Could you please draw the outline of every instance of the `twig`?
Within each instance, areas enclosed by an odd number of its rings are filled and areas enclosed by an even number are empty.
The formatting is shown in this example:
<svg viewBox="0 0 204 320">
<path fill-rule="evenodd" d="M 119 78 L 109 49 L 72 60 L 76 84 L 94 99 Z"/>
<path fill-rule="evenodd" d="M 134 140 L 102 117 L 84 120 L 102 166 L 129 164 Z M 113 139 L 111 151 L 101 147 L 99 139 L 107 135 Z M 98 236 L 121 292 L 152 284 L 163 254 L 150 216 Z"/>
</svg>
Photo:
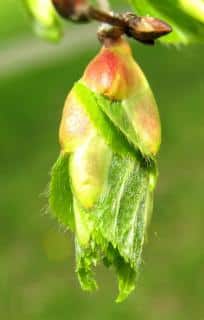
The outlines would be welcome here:
<svg viewBox="0 0 204 320">
<path fill-rule="evenodd" d="M 101 10 L 92 6 L 88 4 L 88 1 L 84 0 L 52 0 L 53 3 L 56 9 L 61 16 L 67 19 L 69 19 L 75 22 L 88 22 L 94 20 L 106 23 L 114 27 L 111 30 L 110 27 L 107 31 L 102 29 L 101 33 L 99 33 L 99 37 L 102 42 L 105 37 L 114 38 L 118 37 L 124 34 L 137 40 L 145 44 L 153 44 L 156 39 L 169 33 L 172 31 L 172 28 L 165 22 L 159 19 L 151 17 L 139 17 L 132 13 L 119 14 L 108 11 Z"/>
</svg>

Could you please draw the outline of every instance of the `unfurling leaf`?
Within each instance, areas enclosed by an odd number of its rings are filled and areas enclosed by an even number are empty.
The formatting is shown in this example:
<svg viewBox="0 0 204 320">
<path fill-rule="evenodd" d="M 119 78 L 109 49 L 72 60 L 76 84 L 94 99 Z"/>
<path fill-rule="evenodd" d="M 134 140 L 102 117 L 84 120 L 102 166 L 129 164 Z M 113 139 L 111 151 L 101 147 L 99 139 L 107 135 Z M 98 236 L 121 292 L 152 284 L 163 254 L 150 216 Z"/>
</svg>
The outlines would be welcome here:
<svg viewBox="0 0 204 320">
<path fill-rule="evenodd" d="M 61 38 L 62 32 L 61 27 L 54 7 L 51 1 L 52 0 L 23 0 L 24 3 L 31 18 L 33 22 L 33 27 L 35 31 L 40 37 L 45 38 L 52 41 L 57 41 Z"/>
<path fill-rule="evenodd" d="M 118 279 L 119 294 L 116 302 L 122 302 L 134 289 L 142 261 L 142 252 L 147 229 L 151 216 L 153 204 L 153 194 L 157 176 L 156 162 L 155 158 L 159 148 L 161 139 L 160 121 L 156 103 L 148 83 L 142 71 L 134 60 L 129 46 L 126 41 L 122 39 L 107 43 L 102 49 L 99 54 L 88 66 L 83 76 L 74 86 L 66 100 L 60 127 L 60 140 L 62 151 L 51 173 L 50 194 L 50 206 L 60 223 L 72 229 L 75 234 L 76 271 L 82 289 L 92 291 L 98 287 L 94 277 L 93 269 L 101 260 L 105 266 L 114 268 Z"/>
<path fill-rule="evenodd" d="M 168 23 L 172 26 L 173 31 L 172 33 L 160 39 L 161 42 L 173 44 L 187 44 L 195 42 L 202 43 L 204 42 L 204 0 L 129 0 L 133 8 L 138 15 L 146 16 L 147 15 L 157 18 L 159 18 Z"/>
</svg>

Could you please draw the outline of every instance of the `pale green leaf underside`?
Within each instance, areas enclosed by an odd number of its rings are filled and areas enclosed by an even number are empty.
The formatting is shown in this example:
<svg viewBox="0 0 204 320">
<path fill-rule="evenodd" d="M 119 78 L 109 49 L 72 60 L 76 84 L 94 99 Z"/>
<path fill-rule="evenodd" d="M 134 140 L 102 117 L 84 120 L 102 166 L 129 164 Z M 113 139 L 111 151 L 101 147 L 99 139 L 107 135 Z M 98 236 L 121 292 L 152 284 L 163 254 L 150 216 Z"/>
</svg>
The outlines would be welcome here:
<svg viewBox="0 0 204 320">
<path fill-rule="evenodd" d="M 26 8 L 28 13 L 32 20 L 33 24 L 33 28 L 36 33 L 41 37 L 47 39 L 51 41 L 57 41 L 61 38 L 62 32 L 61 28 L 55 9 L 52 4 L 51 0 L 22 0 Z"/>
<path fill-rule="evenodd" d="M 165 43 L 176 44 L 182 43 L 183 44 L 188 44 L 193 42 L 204 43 L 204 0 L 129 0 L 136 13 L 143 16 L 148 15 L 161 19 L 167 22 L 171 25 L 173 29 L 172 33 L 166 36 L 161 38 L 160 41 Z"/>
</svg>

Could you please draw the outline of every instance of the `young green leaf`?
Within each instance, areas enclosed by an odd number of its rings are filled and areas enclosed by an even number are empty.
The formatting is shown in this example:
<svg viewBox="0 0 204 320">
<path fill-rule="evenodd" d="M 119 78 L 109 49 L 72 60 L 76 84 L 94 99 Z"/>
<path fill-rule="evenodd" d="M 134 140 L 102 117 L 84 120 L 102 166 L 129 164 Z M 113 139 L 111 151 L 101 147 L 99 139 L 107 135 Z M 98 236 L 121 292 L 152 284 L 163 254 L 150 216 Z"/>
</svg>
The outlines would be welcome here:
<svg viewBox="0 0 204 320">
<path fill-rule="evenodd" d="M 60 224 L 64 225 L 67 228 L 74 230 L 74 222 L 73 203 L 73 199 L 70 184 L 68 172 L 69 164 L 69 160 L 70 156 L 67 154 L 61 154 L 51 170 L 51 179 L 49 189 L 49 203 L 52 214 L 56 217 Z"/>
<path fill-rule="evenodd" d="M 116 127 L 120 129 L 130 143 L 134 146 L 135 150 L 139 150 L 143 155 L 144 157 L 148 157 L 153 158 L 158 150 L 161 142 L 161 131 L 160 120 L 156 102 L 150 88 L 147 83 L 144 89 L 140 90 L 129 98 L 122 101 L 112 101 L 103 96 L 95 94 L 96 100 L 100 107 L 107 116 L 113 122 Z"/>
<path fill-rule="evenodd" d="M 50 206 L 61 223 L 75 231 L 76 255 L 76 270 L 82 289 L 89 291 L 95 290 L 97 286 L 92 270 L 102 259 L 105 265 L 114 267 L 118 278 L 119 295 L 116 301 L 121 303 L 133 291 L 138 273 L 142 260 L 142 251 L 149 219 L 152 211 L 152 199 L 153 189 L 151 179 L 156 173 L 152 169 L 154 165 L 153 161 L 146 163 L 137 153 L 133 154 L 117 152 L 112 149 L 112 145 L 107 145 L 104 136 L 104 130 L 101 135 L 84 142 L 70 155 L 65 153 L 60 156 L 53 168 L 51 177 L 50 192 Z M 91 92 L 80 98 L 80 105 L 87 103 L 87 111 L 90 106 L 90 100 L 86 98 L 94 94 L 87 88 L 85 89 Z M 101 107 L 96 101 L 101 101 L 99 96 L 94 103 L 95 113 Z M 105 116 L 103 124 L 108 120 Z"/>
<path fill-rule="evenodd" d="M 60 38 L 62 34 L 61 28 L 57 16 L 56 12 L 50 0 L 23 0 L 23 1 L 30 16 L 33 22 L 33 27 L 35 31 L 40 37 L 45 38 L 52 41 L 58 41 Z"/>
<path fill-rule="evenodd" d="M 160 39 L 161 42 L 172 44 L 188 44 L 194 42 L 200 43 L 204 42 L 204 2 L 201 0 L 167 0 L 163 1 L 159 0 L 129 0 L 132 6 L 138 15 L 149 15 L 163 20 L 170 24 L 173 29 L 172 33 Z"/>
<path fill-rule="evenodd" d="M 158 150 L 160 141 L 160 123 L 155 102 L 148 84 L 141 70 L 133 60 L 129 45 L 121 38 L 118 42 L 110 44 L 110 48 L 105 47 L 85 72 L 84 76 L 74 85 L 65 103 L 60 129 L 60 141 L 62 148 L 62 153 L 52 171 L 50 190 L 50 205 L 61 223 L 68 226 L 74 225 L 76 252 L 76 270 L 81 287 L 85 290 L 91 291 L 97 288 L 93 272 L 94 267 L 101 261 L 108 267 L 113 267 L 117 276 L 119 292 L 117 302 L 123 301 L 134 289 L 142 261 L 142 253 L 148 224 L 152 213 L 153 193 L 157 176 L 156 164 L 154 159 Z"/>
<path fill-rule="evenodd" d="M 82 231 L 77 233 L 77 243 L 80 243 L 80 250 L 77 251 L 77 271 L 82 288 L 88 290 L 95 288 L 95 284 L 92 272 L 92 266 L 93 268 L 102 256 L 106 265 L 115 267 L 118 278 L 119 294 L 117 302 L 124 301 L 134 288 L 138 271 L 142 261 L 141 258 L 144 241 L 148 222 L 152 207 L 150 199 L 152 200 L 152 193 L 149 182 L 150 172 L 148 168 L 143 166 L 137 158 L 134 159 L 126 158 L 113 154 L 105 187 L 98 202 L 93 208 L 85 210 L 79 202 L 75 211 L 75 216 L 80 214 L 80 223 L 76 218 L 76 228 Z M 84 229 L 88 235 L 84 239 L 84 233 Z M 84 225 L 81 224 L 84 220 Z M 86 239 L 86 241 L 80 241 Z"/>
</svg>

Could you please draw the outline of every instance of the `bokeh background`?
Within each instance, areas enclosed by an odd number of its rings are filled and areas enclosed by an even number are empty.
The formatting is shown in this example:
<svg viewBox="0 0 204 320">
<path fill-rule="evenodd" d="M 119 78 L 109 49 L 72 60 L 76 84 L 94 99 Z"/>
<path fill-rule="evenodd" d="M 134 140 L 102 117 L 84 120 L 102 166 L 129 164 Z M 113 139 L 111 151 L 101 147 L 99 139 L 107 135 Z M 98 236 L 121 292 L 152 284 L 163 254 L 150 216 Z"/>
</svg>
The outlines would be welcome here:
<svg viewBox="0 0 204 320">
<path fill-rule="evenodd" d="M 0 20 L 0 144 L 1 148 L 0 167 L 0 319 L 9 320 L 103 320 L 146 319 L 155 320 L 200 320 L 204 319 L 204 143 L 204 46 L 174 47 L 168 48 L 158 44 L 153 48 L 132 43 L 135 56 L 145 72 L 153 88 L 160 108 L 163 131 L 163 142 L 159 158 L 160 174 L 159 184 L 157 188 L 153 218 L 149 233 L 149 241 L 145 248 L 143 270 L 135 293 L 124 303 L 120 305 L 115 304 L 116 287 L 114 273 L 99 267 L 97 273 L 101 289 L 92 295 L 83 293 L 80 289 L 74 273 L 73 239 L 71 235 L 62 231 L 47 213 L 47 200 L 46 195 L 50 169 L 58 155 L 59 149 L 57 133 L 64 100 L 74 81 L 79 78 L 88 62 L 100 47 L 95 36 L 95 25 L 78 27 L 67 24 L 65 39 L 59 45 L 47 44 L 35 37 L 18 1 L 9 0 L 1 1 Z"/>
</svg>

